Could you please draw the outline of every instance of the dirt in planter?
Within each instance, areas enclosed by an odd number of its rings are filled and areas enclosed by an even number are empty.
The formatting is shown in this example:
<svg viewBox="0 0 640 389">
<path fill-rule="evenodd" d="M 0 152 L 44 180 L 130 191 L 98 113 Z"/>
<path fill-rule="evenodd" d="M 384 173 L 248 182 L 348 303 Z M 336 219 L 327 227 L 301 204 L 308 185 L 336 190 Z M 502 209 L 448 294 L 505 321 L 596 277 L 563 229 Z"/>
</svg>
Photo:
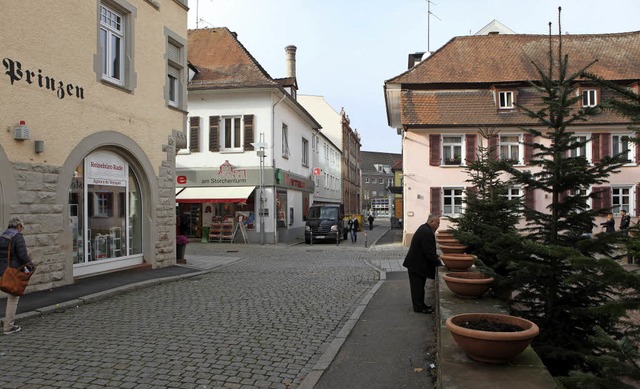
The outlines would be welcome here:
<svg viewBox="0 0 640 389">
<path fill-rule="evenodd" d="M 504 323 L 495 322 L 485 319 L 479 319 L 475 320 L 471 320 L 463 322 L 458 325 L 465 328 L 483 331 L 496 332 L 516 332 L 521 331 L 524 329 L 516 325 Z"/>
</svg>

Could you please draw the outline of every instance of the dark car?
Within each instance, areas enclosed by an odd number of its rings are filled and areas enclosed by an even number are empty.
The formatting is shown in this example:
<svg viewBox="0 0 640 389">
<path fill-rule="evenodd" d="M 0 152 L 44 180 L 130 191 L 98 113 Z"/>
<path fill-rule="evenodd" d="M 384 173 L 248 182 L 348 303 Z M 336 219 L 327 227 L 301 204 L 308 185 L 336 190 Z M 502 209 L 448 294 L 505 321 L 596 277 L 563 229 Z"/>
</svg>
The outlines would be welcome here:
<svg viewBox="0 0 640 389">
<path fill-rule="evenodd" d="M 340 205 L 312 205 L 309 209 L 305 224 L 305 243 L 312 243 L 312 241 L 329 240 L 339 243 L 344 234 L 345 229 L 344 224 L 344 208 L 341 203 Z"/>
</svg>

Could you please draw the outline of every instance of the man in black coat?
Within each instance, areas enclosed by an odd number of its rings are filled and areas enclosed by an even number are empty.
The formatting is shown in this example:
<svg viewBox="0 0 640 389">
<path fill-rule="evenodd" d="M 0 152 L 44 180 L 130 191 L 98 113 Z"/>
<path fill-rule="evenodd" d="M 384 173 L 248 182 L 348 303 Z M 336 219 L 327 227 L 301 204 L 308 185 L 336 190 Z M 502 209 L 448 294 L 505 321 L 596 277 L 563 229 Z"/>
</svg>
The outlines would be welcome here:
<svg viewBox="0 0 640 389">
<path fill-rule="evenodd" d="M 431 279 L 435 279 L 436 267 L 442 264 L 436 253 L 436 246 L 435 233 L 440 224 L 440 216 L 436 215 L 430 215 L 426 223 L 420 226 L 416 231 L 411 241 L 410 247 L 403 264 L 408 270 L 412 302 L 414 312 L 427 313 L 433 313 L 433 308 L 425 303 L 425 287 L 427 278 Z"/>
</svg>

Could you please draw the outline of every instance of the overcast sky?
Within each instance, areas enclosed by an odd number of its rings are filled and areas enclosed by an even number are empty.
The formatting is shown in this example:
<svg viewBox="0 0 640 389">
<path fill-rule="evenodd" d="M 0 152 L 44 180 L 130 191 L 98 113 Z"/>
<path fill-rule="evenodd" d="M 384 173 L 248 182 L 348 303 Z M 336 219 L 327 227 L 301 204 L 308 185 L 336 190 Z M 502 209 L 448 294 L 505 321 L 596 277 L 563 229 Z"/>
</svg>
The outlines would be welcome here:
<svg viewBox="0 0 640 389">
<path fill-rule="evenodd" d="M 407 70 L 407 57 L 409 53 L 435 51 L 454 37 L 473 34 L 495 19 L 520 34 L 547 34 L 549 21 L 555 34 L 558 28 L 558 6 L 562 7 L 562 31 L 571 34 L 614 33 L 640 30 L 640 0 L 634 0 L 536 0 L 433 0 L 428 4 L 427 0 L 189 0 L 189 28 L 226 27 L 237 33 L 240 41 L 273 78 L 285 77 L 285 46 L 297 45 L 297 77 L 300 94 L 324 96 L 327 101 L 338 113 L 343 106 L 350 118 L 352 127 L 361 134 L 363 150 L 401 153 L 400 137 L 387 124 L 383 87 L 384 81 L 392 78 Z"/>
</svg>

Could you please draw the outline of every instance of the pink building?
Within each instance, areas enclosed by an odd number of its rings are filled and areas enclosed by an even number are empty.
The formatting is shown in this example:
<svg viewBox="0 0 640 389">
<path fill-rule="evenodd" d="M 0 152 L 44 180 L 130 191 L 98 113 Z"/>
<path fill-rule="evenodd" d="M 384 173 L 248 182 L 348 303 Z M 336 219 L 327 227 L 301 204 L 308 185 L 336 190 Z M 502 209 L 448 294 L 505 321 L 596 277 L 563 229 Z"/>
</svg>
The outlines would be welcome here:
<svg viewBox="0 0 640 389">
<path fill-rule="evenodd" d="M 464 207 L 464 191 L 469 184 L 465 168 L 467 161 L 475 158 L 480 145 L 488 146 L 489 142 L 498 147 L 500 158 L 511 159 L 519 169 L 533 170 L 528 164 L 532 152 L 523 143 L 544 140 L 532 138 L 523 128 L 545 129 L 518 107 L 523 106 L 533 109 L 542 102 L 539 94 L 528 81 L 540 79 L 534 63 L 544 70 L 548 69 L 550 37 L 545 35 L 508 35 L 495 34 L 458 37 L 454 38 L 427 58 L 403 73 L 385 82 L 385 93 L 388 122 L 402 137 L 403 153 L 404 243 L 408 244 L 414 232 L 430 213 L 443 214 L 441 229 L 449 225 L 448 217 L 462 212 Z M 573 155 L 582 155 L 594 163 L 604 156 L 626 151 L 629 162 L 605 184 L 589 190 L 604 190 L 605 195 L 592 201 L 591 207 L 612 208 L 618 226 L 620 209 L 628 210 L 634 223 L 640 211 L 639 167 L 640 149 L 628 139 L 637 135 L 629 128 L 629 120 L 610 112 L 605 112 L 585 122 L 576 123 L 571 129 L 576 136 L 591 140 L 587 146 L 575 150 Z M 566 35 L 562 37 L 563 52 L 569 56 L 570 71 L 576 71 L 594 61 L 588 71 L 606 79 L 639 92 L 640 69 L 640 32 L 616 34 L 586 35 Z M 581 103 L 575 109 L 596 105 L 612 96 L 610 91 L 602 90 L 595 84 L 585 80 L 575 86 L 577 95 L 582 96 Z M 527 206 L 543 211 L 550 200 L 542 193 L 524 193 L 523 188 L 513 187 L 509 196 L 522 197 Z M 499 132 L 488 141 L 478 134 L 480 128 L 492 128 Z M 552 36 L 553 48 L 557 56 L 558 36 Z"/>
</svg>

